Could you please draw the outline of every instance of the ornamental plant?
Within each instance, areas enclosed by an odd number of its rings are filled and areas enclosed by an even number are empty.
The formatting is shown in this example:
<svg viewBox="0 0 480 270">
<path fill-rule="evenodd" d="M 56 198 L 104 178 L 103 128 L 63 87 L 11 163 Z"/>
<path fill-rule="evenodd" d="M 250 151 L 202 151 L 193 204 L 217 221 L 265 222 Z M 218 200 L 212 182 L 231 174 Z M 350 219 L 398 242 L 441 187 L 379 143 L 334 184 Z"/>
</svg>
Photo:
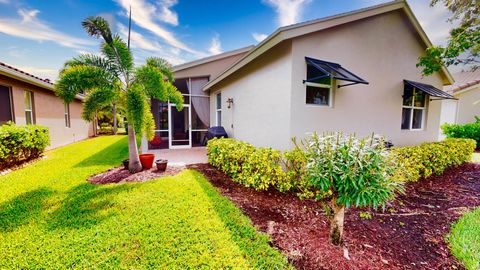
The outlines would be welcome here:
<svg viewBox="0 0 480 270">
<path fill-rule="evenodd" d="M 115 115 L 117 103 L 125 108 L 128 122 L 129 170 L 133 173 L 141 171 L 142 167 L 139 160 L 136 134 L 145 134 L 149 140 L 153 138 L 155 125 L 148 101 L 153 98 L 174 103 L 179 110 L 183 110 L 183 97 L 173 84 L 174 78 L 171 65 L 162 58 L 147 58 L 146 63 L 142 66 L 135 68 L 133 61 L 133 56 L 128 45 L 121 39 L 119 35 L 112 32 L 108 23 L 103 17 L 96 17 L 89 17 L 82 22 L 83 27 L 89 35 L 101 40 L 101 51 L 100 55 L 88 54 L 83 54 L 66 62 L 63 69 L 59 75 L 59 80 L 55 86 L 56 94 L 67 103 L 72 102 L 77 94 L 87 94 L 82 114 L 85 120 L 91 121 L 99 110 L 109 105 L 113 106 Z"/>
<path fill-rule="evenodd" d="M 340 246 L 343 242 L 343 233 L 345 209 L 352 206 L 361 207 L 371 207 L 376 208 L 384 205 L 386 201 L 392 199 L 397 191 L 403 191 L 403 185 L 394 179 L 396 167 L 386 148 L 382 137 L 375 135 L 365 138 L 358 138 L 353 135 L 345 135 L 341 133 L 328 133 L 321 136 L 314 133 L 303 141 L 306 153 L 307 176 L 310 180 L 314 188 L 318 190 L 317 199 L 327 200 L 333 214 L 330 221 L 330 239 L 333 244 Z"/>
</svg>

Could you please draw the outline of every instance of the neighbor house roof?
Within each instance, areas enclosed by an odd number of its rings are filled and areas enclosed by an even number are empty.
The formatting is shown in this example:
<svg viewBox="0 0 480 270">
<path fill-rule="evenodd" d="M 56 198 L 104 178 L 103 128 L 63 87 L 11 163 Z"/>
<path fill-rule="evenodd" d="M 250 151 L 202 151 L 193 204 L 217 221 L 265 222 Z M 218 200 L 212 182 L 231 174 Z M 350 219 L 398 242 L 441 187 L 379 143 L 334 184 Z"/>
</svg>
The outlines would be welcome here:
<svg viewBox="0 0 480 270">
<path fill-rule="evenodd" d="M 398 0 L 378 5 L 332 16 L 300 23 L 278 28 L 278 29 L 241 58 L 217 77 L 208 83 L 203 88 L 205 91 L 212 87 L 255 59 L 281 42 L 289 39 L 341 25 L 377 15 L 397 10 L 403 10 L 414 27 L 426 47 L 431 47 L 432 44 L 420 25 L 407 3 L 403 0 Z M 454 82 L 452 74 L 443 66 L 441 72 L 444 77 L 445 84 L 451 84 Z"/>
<path fill-rule="evenodd" d="M 8 77 L 34 85 L 53 92 L 54 90 L 54 84 L 48 79 L 43 79 L 32 74 L 26 72 L 14 67 L 0 61 L 0 75 L 4 75 Z M 76 98 L 82 100 L 85 98 L 83 95 L 77 95 Z"/>
<path fill-rule="evenodd" d="M 451 85 L 444 88 L 445 91 L 450 93 L 455 94 L 473 89 L 477 86 L 480 88 L 480 69 L 473 71 L 463 71 L 458 73 L 452 74 L 455 79 L 455 83 Z"/>
<path fill-rule="evenodd" d="M 173 68 L 174 72 L 175 72 L 186 69 L 204 64 L 222 59 L 240 54 L 245 53 L 251 50 L 256 46 L 252 45 L 238 49 L 226 52 L 211 56 L 203 58 L 193 61 L 178 65 L 174 66 Z"/>
</svg>

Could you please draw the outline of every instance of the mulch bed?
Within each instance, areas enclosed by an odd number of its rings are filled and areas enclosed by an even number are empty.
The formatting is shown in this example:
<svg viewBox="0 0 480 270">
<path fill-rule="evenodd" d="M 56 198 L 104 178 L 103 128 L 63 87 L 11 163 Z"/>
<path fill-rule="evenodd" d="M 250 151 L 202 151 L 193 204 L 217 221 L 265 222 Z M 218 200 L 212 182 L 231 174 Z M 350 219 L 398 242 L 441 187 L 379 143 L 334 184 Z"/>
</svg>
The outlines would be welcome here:
<svg viewBox="0 0 480 270">
<path fill-rule="evenodd" d="M 218 190 L 236 204 L 248 216 L 259 230 L 269 234 L 274 245 L 284 252 L 292 263 L 299 269 L 465 269 L 450 253 L 444 237 L 449 231 L 450 227 L 465 211 L 480 206 L 480 164 L 470 163 L 448 170 L 441 176 L 437 176 L 407 185 L 405 193 L 388 205 L 385 211 L 363 210 L 351 208 L 346 211 L 344 242 L 349 254 L 350 260 L 345 259 L 343 249 L 329 244 L 328 235 L 329 221 L 321 204 L 309 201 L 302 201 L 293 195 L 280 193 L 274 190 L 258 191 L 244 187 L 234 182 L 227 176 L 208 164 L 199 164 L 188 166 L 203 173 Z M 368 212 L 372 215 L 372 219 L 363 219 L 358 216 L 363 211 Z"/>
<path fill-rule="evenodd" d="M 144 170 L 138 173 L 132 174 L 127 170 L 123 166 L 114 168 L 100 174 L 95 175 L 89 178 L 87 181 L 93 184 L 107 184 L 114 183 L 137 182 L 143 182 L 155 179 L 164 176 L 175 175 L 186 168 L 183 166 L 172 166 L 170 164 L 164 172 L 159 172 L 155 166 L 152 169 Z"/>
</svg>

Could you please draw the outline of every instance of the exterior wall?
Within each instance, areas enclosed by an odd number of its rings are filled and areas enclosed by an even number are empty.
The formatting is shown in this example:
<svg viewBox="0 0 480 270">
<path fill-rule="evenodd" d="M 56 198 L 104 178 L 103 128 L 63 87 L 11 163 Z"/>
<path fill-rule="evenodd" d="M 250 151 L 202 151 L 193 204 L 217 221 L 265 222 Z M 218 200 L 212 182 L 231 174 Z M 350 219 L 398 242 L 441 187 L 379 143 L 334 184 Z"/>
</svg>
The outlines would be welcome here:
<svg viewBox="0 0 480 270">
<path fill-rule="evenodd" d="M 456 100 L 447 99 L 442 101 L 441 108 L 440 126 L 446 123 L 452 124 L 456 123 L 458 101 Z M 441 131 L 440 134 L 439 139 L 442 140 L 446 138 L 447 137 Z"/>
<path fill-rule="evenodd" d="M 455 94 L 455 97 L 459 99 L 458 101 L 457 124 L 463 124 L 473 122 L 475 122 L 475 116 L 480 116 L 480 85 L 476 85 L 478 86 L 474 89 L 463 92 L 459 91 L 460 94 Z"/>
<path fill-rule="evenodd" d="M 211 124 L 215 125 L 216 109 L 216 95 L 220 90 L 222 94 L 222 124 L 230 137 L 249 142 L 260 147 L 270 147 L 282 149 L 290 142 L 290 122 L 291 76 L 292 72 L 291 65 L 291 42 L 289 41 L 278 45 L 276 49 L 258 58 L 228 78 L 213 87 L 210 92 Z M 227 98 L 233 98 L 234 103 L 230 109 L 227 108 Z"/>
<path fill-rule="evenodd" d="M 34 123 L 48 127 L 50 131 L 51 143 L 50 148 L 54 148 L 65 145 L 70 143 L 88 138 L 92 131 L 89 123 L 81 119 L 81 115 L 82 105 L 81 101 L 77 100 L 70 104 L 70 114 L 71 128 L 65 127 L 64 112 L 64 105 L 62 100 L 55 96 L 54 92 L 39 87 L 0 75 L 0 84 L 11 87 L 12 91 L 14 118 L 15 123 L 19 125 L 26 125 L 25 111 L 24 90 L 33 91 L 33 97 Z"/>
<path fill-rule="evenodd" d="M 291 115 L 290 136 L 301 138 L 308 132 L 341 131 L 366 136 L 373 132 L 381 134 L 398 146 L 438 140 L 439 136 L 441 101 L 432 101 L 428 102 L 427 115 L 423 131 L 401 131 L 403 79 L 407 79 L 430 84 L 440 89 L 444 88 L 440 74 L 422 78 L 420 70 L 415 67 L 418 57 L 425 51 L 422 42 L 405 16 L 399 10 L 319 32 L 299 37 L 293 40 L 292 48 Z M 338 63 L 369 82 L 369 85 L 355 85 L 333 90 L 333 106 L 329 108 L 306 105 L 306 89 L 302 82 L 306 77 L 306 69 L 305 56 Z M 349 82 L 338 81 L 337 84 L 344 84 Z M 288 148 L 292 145 L 285 145 L 281 148 Z"/>
<path fill-rule="evenodd" d="M 230 56 L 225 58 L 203 64 L 196 66 L 180 70 L 175 72 L 175 78 L 201 77 L 209 77 L 211 80 L 216 77 L 222 72 L 234 63 L 241 57 L 246 53 L 238 53 L 240 54 Z"/>
</svg>

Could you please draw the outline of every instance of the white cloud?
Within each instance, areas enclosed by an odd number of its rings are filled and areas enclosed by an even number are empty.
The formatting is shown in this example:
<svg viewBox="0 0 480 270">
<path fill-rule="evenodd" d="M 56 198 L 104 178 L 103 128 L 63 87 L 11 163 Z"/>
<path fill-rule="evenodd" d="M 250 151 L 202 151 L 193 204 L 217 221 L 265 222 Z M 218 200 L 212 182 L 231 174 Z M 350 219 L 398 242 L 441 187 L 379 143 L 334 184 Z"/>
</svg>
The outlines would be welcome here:
<svg viewBox="0 0 480 270">
<path fill-rule="evenodd" d="M 163 47 L 157 42 L 147 39 L 141 34 L 132 30 L 130 33 L 131 43 L 131 47 L 133 48 L 137 48 L 152 51 L 160 51 Z M 119 33 L 125 41 L 128 39 L 128 28 L 124 25 L 120 23 L 117 23 L 117 28 L 118 26 Z"/>
<path fill-rule="evenodd" d="M 173 33 L 168 31 L 158 24 L 158 23 L 163 12 L 161 7 L 159 12 L 159 7 L 147 2 L 144 0 L 115 0 L 127 12 L 126 14 L 127 16 L 131 5 L 132 13 L 132 21 L 136 23 L 140 27 L 150 31 L 157 36 L 161 38 L 167 43 L 172 46 L 193 54 L 200 56 L 203 54 L 191 48 L 176 38 Z M 160 1 L 160 3 L 165 3 L 165 1 Z"/>
<path fill-rule="evenodd" d="M 452 28 L 458 25 L 458 22 L 453 24 L 447 21 L 451 14 L 445 6 L 441 2 L 433 7 L 430 6 L 429 1 L 415 0 L 417 1 L 410 1 L 409 3 L 414 13 L 422 27 L 434 45 L 445 45 L 447 37 L 449 36 L 449 33 Z"/>
<path fill-rule="evenodd" d="M 177 4 L 178 0 L 164 0 L 159 2 L 161 10 L 159 16 L 160 19 L 165 22 L 176 26 L 178 25 L 178 16 L 175 12 L 171 10 L 171 7 Z"/>
<path fill-rule="evenodd" d="M 53 83 L 58 77 L 59 70 L 48 68 L 42 68 L 30 66 L 17 66 L 15 65 L 14 67 L 38 77 L 42 78 L 43 79 L 50 79 Z"/>
<path fill-rule="evenodd" d="M 32 40 L 41 41 L 49 41 L 54 42 L 66 47 L 75 48 L 81 48 L 90 45 L 94 45 L 94 42 L 74 37 L 69 35 L 52 29 L 49 25 L 38 19 L 39 10 L 32 10 L 20 9 L 18 12 L 20 18 L 10 18 L 0 19 L 0 32 L 9 35 Z"/>
<path fill-rule="evenodd" d="M 217 34 L 212 38 L 210 48 L 208 50 L 212 56 L 213 55 L 214 55 L 222 53 L 221 43 L 218 34 Z"/>
<path fill-rule="evenodd" d="M 310 3 L 310 0 L 264 0 L 267 4 L 275 8 L 277 14 L 278 20 L 278 25 L 281 26 L 291 25 L 300 21 L 303 10 L 308 3 Z"/>
<path fill-rule="evenodd" d="M 10 1 L 8 0 L 0 0 L 0 4 L 9 4 Z"/>
<path fill-rule="evenodd" d="M 256 33 L 252 33 L 252 37 L 258 42 L 260 42 L 264 40 L 264 39 L 268 37 L 268 35 L 264 34 Z"/>
</svg>

